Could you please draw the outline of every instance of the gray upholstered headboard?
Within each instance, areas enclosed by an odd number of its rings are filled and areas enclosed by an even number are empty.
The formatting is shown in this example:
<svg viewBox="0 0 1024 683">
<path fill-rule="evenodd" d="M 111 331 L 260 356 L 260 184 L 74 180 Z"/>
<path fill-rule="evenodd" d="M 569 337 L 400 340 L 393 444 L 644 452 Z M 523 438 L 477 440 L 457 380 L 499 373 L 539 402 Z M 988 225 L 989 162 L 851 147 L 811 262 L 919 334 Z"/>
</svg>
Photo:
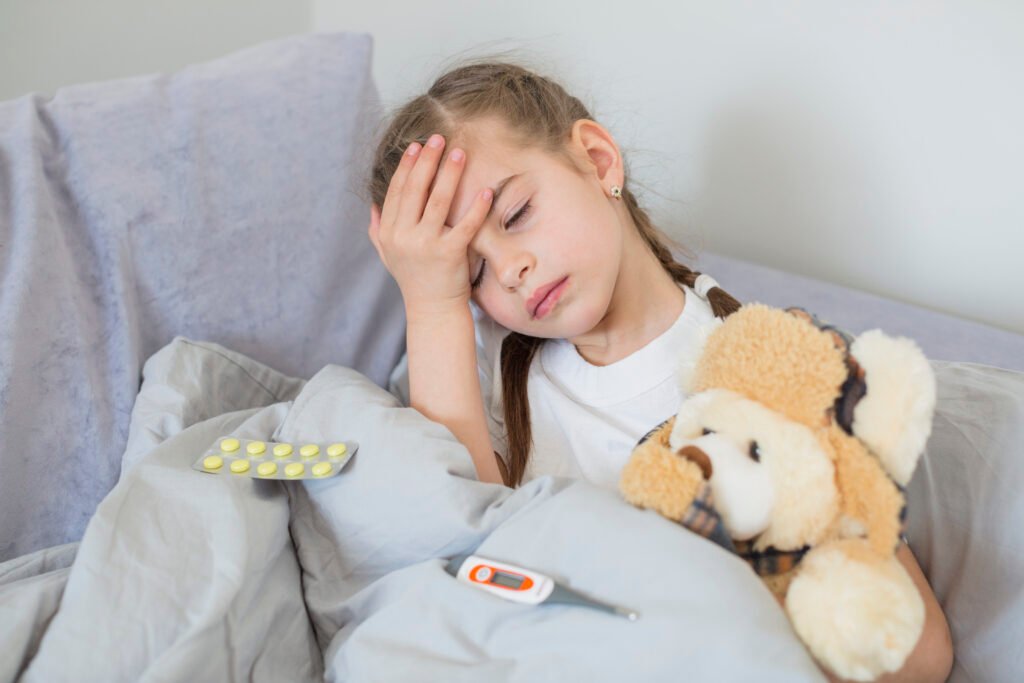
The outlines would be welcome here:
<svg viewBox="0 0 1024 683">
<path fill-rule="evenodd" d="M 710 252 L 702 252 L 691 267 L 710 275 L 730 294 L 745 303 L 756 301 L 779 307 L 800 306 L 829 322 L 856 335 L 869 329 L 878 328 L 891 335 L 908 337 L 916 341 L 928 358 L 934 360 L 974 362 L 1024 372 L 1024 336 L 987 325 L 811 278 L 739 260 Z"/>
</svg>

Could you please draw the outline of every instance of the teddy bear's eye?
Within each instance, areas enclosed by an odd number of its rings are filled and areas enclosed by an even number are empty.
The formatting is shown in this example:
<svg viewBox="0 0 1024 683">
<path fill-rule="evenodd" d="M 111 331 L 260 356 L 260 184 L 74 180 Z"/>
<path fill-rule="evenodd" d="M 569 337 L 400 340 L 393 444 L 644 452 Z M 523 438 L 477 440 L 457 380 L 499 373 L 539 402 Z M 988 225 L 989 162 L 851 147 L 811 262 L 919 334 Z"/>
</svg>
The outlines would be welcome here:
<svg viewBox="0 0 1024 683">
<path fill-rule="evenodd" d="M 702 429 L 702 436 L 714 433 L 714 431 L 709 429 L 705 427 L 705 428 Z"/>
<path fill-rule="evenodd" d="M 756 441 L 751 441 L 749 449 L 749 454 L 750 458 L 756 462 L 760 462 L 760 458 L 761 456 L 760 452 L 759 447 Z"/>
</svg>

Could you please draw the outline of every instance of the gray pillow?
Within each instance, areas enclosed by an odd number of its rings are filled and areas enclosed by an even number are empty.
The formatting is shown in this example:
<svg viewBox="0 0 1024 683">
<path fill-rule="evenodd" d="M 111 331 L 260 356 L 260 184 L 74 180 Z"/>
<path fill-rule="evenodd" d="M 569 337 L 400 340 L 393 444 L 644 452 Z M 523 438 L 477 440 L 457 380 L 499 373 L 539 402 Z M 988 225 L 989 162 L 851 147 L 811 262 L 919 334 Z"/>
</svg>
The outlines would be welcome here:
<svg viewBox="0 0 1024 683">
<path fill-rule="evenodd" d="M 908 540 L 947 616 L 954 642 L 955 660 L 950 682 L 1024 680 L 1024 574 L 1024 423 L 1024 373 L 979 364 L 933 361 L 938 389 L 934 425 L 923 456 L 908 487 Z"/>
<path fill-rule="evenodd" d="M 178 335 L 220 343 L 291 376 L 309 377 L 329 362 L 354 367 L 382 386 L 404 348 L 404 312 L 399 292 L 365 235 L 370 206 L 360 190 L 382 111 L 371 73 L 372 37 L 364 32 L 300 35 L 260 45 L 169 75 L 154 75 L 62 88 L 50 99 L 34 94 L 0 104 L 0 330 L 0 560 L 79 539 L 95 507 L 117 480 L 143 361 Z"/>
</svg>

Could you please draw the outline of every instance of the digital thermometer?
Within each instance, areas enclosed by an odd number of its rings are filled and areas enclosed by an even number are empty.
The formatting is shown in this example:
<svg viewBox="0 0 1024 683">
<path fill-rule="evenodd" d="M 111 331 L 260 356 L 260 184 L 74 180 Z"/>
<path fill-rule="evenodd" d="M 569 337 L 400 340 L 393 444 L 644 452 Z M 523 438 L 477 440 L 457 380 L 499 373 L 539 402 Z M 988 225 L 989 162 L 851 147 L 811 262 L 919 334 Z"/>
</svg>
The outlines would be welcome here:
<svg viewBox="0 0 1024 683">
<path fill-rule="evenodd" d="M 610 605 L 594 600 L 557 583 L 548 576 L 532 570 L 474 555 L 462 555 L 452 558 L 445 569 L 459 580 L 505 599 L 525 604 L 569 604 L 589 607 L 625 617 L 631 621 L 638 620 L 639 614 L 635 611 Z"/>
</svg>

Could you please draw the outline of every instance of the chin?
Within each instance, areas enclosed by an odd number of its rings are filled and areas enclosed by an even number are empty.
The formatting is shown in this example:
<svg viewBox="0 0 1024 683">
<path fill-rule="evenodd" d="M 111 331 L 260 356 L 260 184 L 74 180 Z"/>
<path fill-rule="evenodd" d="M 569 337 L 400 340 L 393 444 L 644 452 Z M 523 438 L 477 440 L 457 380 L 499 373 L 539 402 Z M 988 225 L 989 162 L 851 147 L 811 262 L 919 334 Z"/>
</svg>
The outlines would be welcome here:
<svg viewBox="0 0 1024 683">
<path fill-rule="evenodd" d="M 535 322 L 545 334 L 543 336 L 569 339 L 583 335 L 596 328 L 603 318 L 602 312 L 585 308 L 581 302 L 575 302 L 576 306 L 554 311 L 547 319 Z"/>
</svg>

